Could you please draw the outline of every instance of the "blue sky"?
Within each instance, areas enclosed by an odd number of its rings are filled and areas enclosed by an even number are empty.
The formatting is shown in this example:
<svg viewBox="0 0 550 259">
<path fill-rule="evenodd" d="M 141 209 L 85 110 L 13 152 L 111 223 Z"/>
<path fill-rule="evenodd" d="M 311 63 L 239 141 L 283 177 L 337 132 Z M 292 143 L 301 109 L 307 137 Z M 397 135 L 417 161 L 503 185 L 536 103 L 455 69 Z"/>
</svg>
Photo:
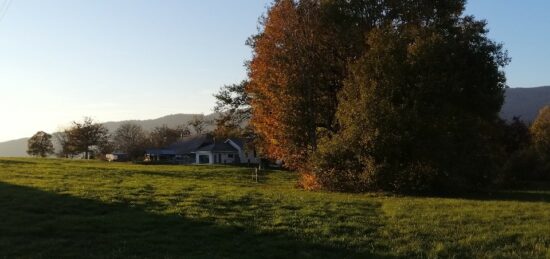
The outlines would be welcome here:
<svg viewBox="0 0 550 259">
<path fill-rule="evenodd" d="M 472 14 L 478 18 L 487 20 L 490 31 L 489 36 L 495 41 L 503 43 L 505 47 L 508 51 L 512 61 L 506 69 L 508 84 L 511 87 L 533 87 L 537 86 L 550 85 L 550 74 L 548 70 L 550 67 L 550 49 L 548 44 L 550 40 L 550 0 L 468 0 L 467 8 L 465 13 Z"/>
<path fill-rule="evenodd" d="M 161 0 L 12 0 L 10 7 L 0 23 L 0 119 L 2 123 L 0 130 L 0 141 L 29 136 L 38 130 L 53 132 L 84 116 L 91 116 L 100 121 L 132 119 L 148 119 L 176 113 L 210 113 L 214 102 L 212 95 L 221 85 L 238 82 L 246 77 L 243 62 L 250 57 L 250 50 L 244 44 L 248 36 L 257 31 L 257 19 L 265 10 L 270 0 Z M 548 31 L 550 20 L 545 12 L 550 10 L 550 0 L 470 0 L 466 13 L 488 20 L 492 38 L 505 44 L 513 60 L 507 70 L 509 85 L 513 87 L 528 87 L 550 84 L 550 74 L 545 73 L 550 64 L 550 49 L 545 45 L 550 39 Z M 0 6 L 8 0 L 0 0 Z"/>
</svg>

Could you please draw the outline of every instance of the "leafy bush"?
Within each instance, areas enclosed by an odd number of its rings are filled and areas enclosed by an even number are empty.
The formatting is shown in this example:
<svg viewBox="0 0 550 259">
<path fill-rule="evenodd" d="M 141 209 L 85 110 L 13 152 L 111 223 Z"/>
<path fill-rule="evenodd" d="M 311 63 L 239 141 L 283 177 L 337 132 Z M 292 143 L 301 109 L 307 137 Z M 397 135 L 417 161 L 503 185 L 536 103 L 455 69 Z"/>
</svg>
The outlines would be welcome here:
<svg viewBox="0 0 550 259">
<path fill-rule="evenodd" d="M 458 192 L 484 188 L 493 180 L 502 153 L 496 135 L 498 127 L 498 112 L 503 102 L 504 76 L 500 67 L 506 64 L 507 59 L 500 46 L 485 38 L 484 24 L 470 19 L 458 20 L 444 33 L 437 28 L 424 28 L 411 25 L 400 28 L 389 27 L 371 32 L 368 37 L 369 51 L 350 66 L 350 73 L 339 95 L 339 104 L 337 114 L 340 129 L 331 140 L 319 145 L 318 158 L 312 160 L 313 167 L 320 184 L 327 189 L 343 189 L 355 191 L 385 191 L 403 193 Z M 449 53 L 454 53 L 454 57 L 449 60 Z"/>
<path fill-rule="evenodd" d="M 541 157 L 535 149 L 529 148 L 518 152 L 510 156 L 504 164 L 500 175 L 497 177 L 496 182 L 498 186 L 507 187 L 517 187 L 522 185 L 523 183 L 533 181 L 550 181 L 550 163 Z"/>
</svg>

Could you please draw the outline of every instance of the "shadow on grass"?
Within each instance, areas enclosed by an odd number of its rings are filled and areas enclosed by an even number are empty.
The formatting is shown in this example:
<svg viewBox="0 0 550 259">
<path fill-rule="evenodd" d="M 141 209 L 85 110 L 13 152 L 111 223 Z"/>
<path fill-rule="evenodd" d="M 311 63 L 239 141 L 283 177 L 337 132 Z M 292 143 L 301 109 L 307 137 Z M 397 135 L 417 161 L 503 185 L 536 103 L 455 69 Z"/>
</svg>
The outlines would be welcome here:
<svg viewBox="0 0 550 259">
<path fill-rule="evenodd" d="M 0 165 L 4 165 L 8 166 L 13 165 L 21 165 L 23 164 L 28 165 L 35 164 L 37 163 L 33 161 L 29 161 L 19 160 L 2 158 L 1 160 L 0 158 Z"/>
<path fill-rule="evenodd" d="M 539 190 L 535 191 L 529 190 L 508 190 L 496 191 L 487 193 L 466 195 L 455 198 L 461 198 L 470 200 L 491 201 L 507 201 L 530 202 L 543 202 L 550 203 L 550 189 L 545 190 Z"/>
<path fill-rule="evenodd" d="M 291 235 L 284 233 L 258 233 L 244 226 L 222 226 L 204 221 L 194 220 L 177 215 L 163 215 L 147 212 L 147 208 L 125 203 L 106 204 L 98 201 L 74 197 L 0 182 L 0 206 L 2 210 L 0 217 L 0 257 L 73 257 L 77 258 L 90 257 L 140 257 L 167 258 L 196 257 L 215 258 L 219 257 L 230 258 L 264 258 L 329 257 L 340 258 L 359 257 L 364 258 L 378 255 L 360 253 L 342 248 L 302 241 Z"/>
<path fill-rule="evenodd" d="M 458 195 L 435 196 L 437 197 L 459 199 L 471 200 L 486 201 L 506 201 L 529 202 L 545 202 L 550 203 L 550 183 L 545 183 L 534 186 L 527 186 L 523 188 L 515 189 L 486 191 L 477 193 L 470 193 Z"/>
</svg>

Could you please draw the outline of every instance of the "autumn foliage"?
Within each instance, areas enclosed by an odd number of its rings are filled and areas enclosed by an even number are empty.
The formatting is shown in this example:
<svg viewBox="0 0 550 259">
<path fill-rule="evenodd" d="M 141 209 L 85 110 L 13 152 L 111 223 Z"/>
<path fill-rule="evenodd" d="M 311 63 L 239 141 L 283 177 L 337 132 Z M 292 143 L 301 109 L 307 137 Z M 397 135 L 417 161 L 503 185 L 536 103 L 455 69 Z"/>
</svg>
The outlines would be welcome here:
<svg viewBox="0 0 550 259">
<path fill-rule="evenodd" d="M 480 188 L 489 182 L 501 157 L 501 144 L 498 139 L 499 126 L 498 113 L 503 101 L 505 78 L 501 69 L 509 60 L 502 46 L 488 39 L 485 22 L 463 15 L 465 2 L 461 0 L 441 1 L 404 1 L 352 0 L 348 1 L 324 0 L 277 0 L 269 9 L 261 24 L 261 31 L 249 40 L 254 55 L 249 64 L 250 81 L 245 90 L 251 98 L 252 126 L 259 138 L 263 152 L 272 158 L 283 160 L 287 167 L 299 170 L 303 175 L 301 183 L 304 188 L 360 191 L 375 190 L 398 192 L 429 192 L 454 187 L 462 190 Z"/>
<path fill-rule="evenodd" d="M 336 131 L 334 117 L 337 106 L 337 93 L 342 86 L 348 59 L 360 53 L 365 46 L 361 43 L 363 37 L 360 31 L 371 26 L 368 22 L 353 6 L 357 0 L 340 7 L 342 1 L 299 1 L 281 0 L 274 3 L 262 23 L 262 31 L 250 39 L 249 44 L 253 49 L 254 56 L 250 63 L 250 82 L 246 90 L 252 98 L 251 102 L 253 114 L 251 124 L 261 140 L 263 151 L 272 158 L 284 160 L 287 166 L 294 169 L 302 168 L 310 154 L 316 151 L 320 136 L 326 132 Z"/>
</svg>

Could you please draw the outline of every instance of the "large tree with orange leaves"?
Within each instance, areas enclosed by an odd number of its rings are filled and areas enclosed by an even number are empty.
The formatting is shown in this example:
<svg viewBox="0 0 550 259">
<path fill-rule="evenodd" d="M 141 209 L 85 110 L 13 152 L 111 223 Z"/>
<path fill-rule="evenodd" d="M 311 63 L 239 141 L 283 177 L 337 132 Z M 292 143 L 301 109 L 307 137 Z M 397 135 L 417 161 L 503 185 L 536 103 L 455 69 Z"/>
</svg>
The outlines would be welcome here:
<svg viewBox="0 0 550 259">
<path fill-rule="evenodd" d="M 263 20 L 261 32 L 250 39 L 249 44 L 253 48 L 254 56 L 249 66 L 250 72 L 250 83 L 247 87 L 247 92 L 252 96 L 252 126 L 260 138 L 264 153 L 273 158 L 284 160 L 289 168 L 299 168 L 307 159 L 309 154 L 315 151 L 320 134 L 335 131 L 334 116 L 337 105 L 336 95 L 342 84 L 342 80 L 346 72 L 347 60 L 356 53 L 361 53 L 363 48 L 361 31 L 372 26 L 373 20 L 360 14 L 351 5 L 341 5 L 341 1 L 327 1 L 305 0 L 300 1 L 280 0 L 274 3 Z M 376 1 L 365 1 L 375 6 Z"/>
<path fill-rule="evenodd" d="M 347 1 L 331 0 L 275 0 L 260 25 L 261 30 L 248 41 L 254 54 L 249 66 L 250 82 L 247 87 L 247 93 L 251 96 L 252 116 L 251 125 L 259 137 L 263 152 L 272 158 L 281 159 L 291 168 L 301 168 L 316 150 L 319 140 L 338 131 L 335 115 L 338 104 L 337 94 L 342 87 L 344 80 L 348 73 L 348 65 L 361 56 L 369 48 L 364 39 L 372 29 L 384 25 L 411 22 L 427 24 L 433 23 L 449 14 L 455 13 L 464 6 L 464 0 L 447 0 L 443 1 L 425 0 L 406 1 L 400 0 L 351 0 Z"/>
</svg>

